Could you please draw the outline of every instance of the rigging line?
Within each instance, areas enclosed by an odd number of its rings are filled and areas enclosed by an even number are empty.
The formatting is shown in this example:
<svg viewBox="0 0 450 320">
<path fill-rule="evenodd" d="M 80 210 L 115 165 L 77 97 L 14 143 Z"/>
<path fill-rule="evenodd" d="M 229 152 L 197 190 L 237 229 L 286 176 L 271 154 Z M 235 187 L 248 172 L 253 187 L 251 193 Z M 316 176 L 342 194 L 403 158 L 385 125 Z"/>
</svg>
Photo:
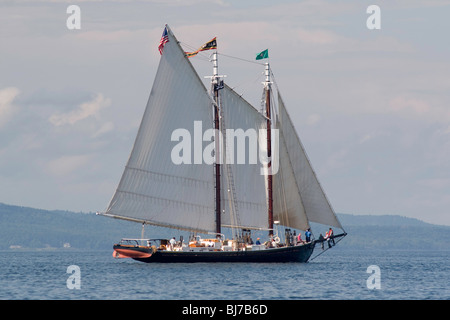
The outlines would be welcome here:
<svg viewBox="0 0 450 320">
<path fill-rule="evenodd" d="M 198 52 L 196 56 L 197 59 L 200 60 L 209 62 L 210 60 L 210 58 L 203 53 L 202 52 Z M 190 51 L 194 51 L 197 49 L 193 47 L 192 46 L 180 41 L 180 45 L 181 44 L 187 49 L 192 50 Z"/>
<path fill-rule="evenodd" d="M 279 165 L 279 176 L 280 178 L 278 180 L 281 185 L 278 189 L 279 201 L 282 208 L 281 213 L 285 213 L 281 215 L 281 219 L 285 221 L 285 225 L 290 225 L 289 217 L 288 212 L 286 195 L 285 182 L 283 178 L 283 167 Z M 277 122 L 276 118 L 277 114 L 275 107 L 276 102 L 274 98 L 274 95 L 270 95 L 272 112 L 273 118 L 272 116 L 271 123 L 275 129 Z M 277 147 L 280 148 L 280 146 Z M 277 160 L 280 161 L 280 159 Z"/>
<path fill-rule="evenodd" d="M 272 68 L 270 68 L 271 81 L 272 81 L 275 86 L 276 89 L 278 93 L 280 92 L 276 79 L 272 70 Z"/>
<path fill-rule="evenodd" d="M 226 141 L 227 138 L 225 133 L 226 129 L 226 123 L 223 110 L 222 97 L 220 94 L 219 99 L 220 99 L 219 103 L 221 107 L 220 109 L 221 123 L 221 127 L 223 134 L 223 143 L 226 160 L 226 165 L 222 167 L 225 172 L 226 170 L 227 188 L 227 195 L 230 212 L 230 218 L 232 225 L 233 235 L 238 239 L 238 229 L 233 226 L 237 226 L 241 224 L 240 219 L 238 208 L 236 192 L 234 181 L 233 171 L 231 165 L 230 166 L 231 161 L 229 160 L 230 155 Z M 225 193 L 225 190 L 222 191 Z"/>
<path fill-rule="evenodd" d="M 265 65 L 265 63 L 257 62 L 250 60 L 237 57 L 221 53 L 218 51 L 217 50 L 217 54 L 220 55 L 230 58 L 240 60 L 242 61 L 251 63 L 261 65 Z M 196 50 L 196 47 L 194 47 L 186 43 L 180 41 L 180 45 L 181 44 L 191 50 Z M 201 53 L 200 51 L 197 55 Z M 205 57 L 204 55 L 203 57 Z"/>
<path fill-rule="evenodd" d="M 227 55 L 219 52 L 216 54 L 220 55 L 230 58 L 243 61 L 245 62 L 261 65 L 265 65 L 265 63 L 256 62 L 254 61 L 241 58 L 229 55 Z"/>
<path fill-rule="evenodd" d="M 181 41 L 178 42 L 184 47 L 192 51 L 195 51 L 199 48 L 197 47 L 193 47 L 193 46 Z M 199 51 L 198 54 L 200 53 Z"/>
<path fill-rule="evenodd" d="M 310 259 L 309 262 L 313 261 L 313 260 L 325 252 L 331 248 L 327 248 L 323 250 L 318 254 Z"/>
<path fill-rule="evenodd" d="M 239 94 L 242 98 L 250 86 L 250 85 L 254 85 L 259 79 L 260 81 L 261 75 L 258 75 L 255 79 L 251 80 L 243 80 L 239 83 L 231 88 L 235 91 L 237 91 L 234 89 L 238 88 L 243 91 Z M 263 95 L 264 97 L 264 92 Z"/>
<path fill-rule="evenodd" d="M 199 53 L 194 57 L 188 58 L 190 59 L 194 59 L 198 60 L 202 62 L 206 62 L 210 63 L 211 61 L 211 60 L 208 55 L 207 57 L 205 54 Z"/>
<path fill-rule="evenodd" d="M 270 69 L 271 79 L 272 81 L 275 85 L 277 91 L 280 92 L 279 88 L 274 75 L 271 68 Z"/>
<path fill-rule="evenodd" d="M 180 41 L 178 42 L 184 46 L 182 47 L 186 47 L 187 49 L 191 49 L 189 50 L 195 51 L 195 48 L 188 44 Z"/>
<path fill-rule="evenodd" d="M 312 261 L 313 260 L 328 250 L 332 248 L 330 247 L 328 247 L 318 254 L 310 259 L 309 261 Z M 336 239 L 334 246 L 333 244 L 333 247 L 337 245 L 337 243 L 338 243 L 346 236 L 344 236 L 340 237 L 337 241 Z M 315 243 L 314 246 L 316 245 Z"/>
</svg>

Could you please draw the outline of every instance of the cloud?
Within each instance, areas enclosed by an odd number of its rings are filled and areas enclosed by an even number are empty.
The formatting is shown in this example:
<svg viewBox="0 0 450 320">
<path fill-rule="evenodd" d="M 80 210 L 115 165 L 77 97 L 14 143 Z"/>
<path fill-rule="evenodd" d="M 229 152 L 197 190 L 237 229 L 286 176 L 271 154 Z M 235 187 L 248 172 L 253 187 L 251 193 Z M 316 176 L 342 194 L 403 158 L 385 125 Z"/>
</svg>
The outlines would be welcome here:
<svg viewBox="0 0 450 320">
<path fill-rule="evenodd" d="M 18 96 L 19 92 L 20 92 L 18 88 L 12 87 L 8 87 L 1 90 L 0 91 L 0 128 L 8 122 L 11 118 L 14 112 L 14 107 L 12 103 L 14 99 Z"/>
<path fill-rule="evenodd" d="M 390 133 L 385 131 L 379 130 L 374 130 L 361 136 L 359 140 L 358 139 L 358 144 L 363 144 L 373 140 L 374 139 L 382 137 L 384 138 L 389 137 Z"/>
<path fill-rule="evenodd" d="M 417 99 L 411 98 L 400 97 L 396 97 L 391 100 L 389 104 L 393 111 L 411 113 L 418 115 L 422 115 L 426 114 L 430 110 L 430 106 L 425 101 Z"/>
<path fill-rule="evenodd" d="M 115 126 L 114 127 L 114 123 L 110 122 L 106 122 L 91 136 L 94 138 L 95 138 L 99 136 L 104 134 L 113 130 Z"/>
<path fill-rule="evenodd" d="M 333 32 L 332 32 L 325 30 L 310 30 L 299 28 L 296 32 L 297 38 L 301 41 L 308 44 L 332 44 L 337 43 L 340 38 Z"/>
<path fill-rule="evenodd" d="M 52 124 L 56 126 L 60 126 L 68 124 L 72 125 L 82 120 L 93 116 L 98 117 L 100 110 L 110 105 L 111 102 L 110 99 L 105 99 L 101 93 L 100 93 L 91 101 L 80 104 L 77 109 L 67 113 L 57 114 L 52 115 L 49 120 Z"/>
<path fill-rule="evenodd" d="M 174 32 L 180 35 L 180 39 L 185 39 L 185 42 L 199 41 L 194 39 L 207 38 L 211 36 L 211 30 L 216 30 L 217 36 L 220 41 L 221 46 L 225 46 L 229 45 L 235 50 L 242 46 L 248 48 L 249 43 L 247 39 L 252 39 L 252 44 L 262 42 L 266 44 L 276 44 L 280 43 L 285 44 L 287 38 L 291 47 L 297 41 L 308 44 L 317 44 L 321 45 L 338 43 L 343 37 L 332 31 L 318 28 L 307 28 L 300 26 L 289 26 L 289 28 L 281 24 L 277 25 L 264 21 L 245 21 L 239 22 L 232 21 L 228 22 L 215 22 L 207 27 L 207 23 L 197 24 L 192 24 L 184 26 L 179 26 Z M 283 37 L 279 36 L 283 33 Z"/>
<path fill-rule="evenodd" d="M 444 102 L 440 98 L 432 97 L 427 99 L 423 98 L 411 97 L 401 95 L 393 97 L 394 98 L 390 99 L 388 105 L 391 112 L 398 114 L 404 117 L 413 117 L 423 120 L 421 121 L 441 122 L 448 123 L 450 120 L 450 110 L 444 106 Z"/>
<path fill-rule="evenodd" d="M 66 155 L 50 161 L 47 165 L 46 168 L 49 173 L 55 176 L 65 176 L 71 173 L 81 167 L 87 164 L 92 157 L 89 155 Z"/>
<path fill-rule="evenodd" d="M 121 30 L 106 31 L 100 30 L 92 30 L 84 31 L 75 35 L 75 37 L 81 40 L 86 41 L 100 42 L 104 43 L 109 42 L 116 42 L 116 43 L 125 41 L 125 40 L 130 38 L 134 35 L 138 34 L 139 32 L 144 34 L 148 33 L 148 30 L 132 30 L 134 31 L 128 30 L 123 29 Z M 68 37 L 70 36 L 65 36 Z"/>
</svg>

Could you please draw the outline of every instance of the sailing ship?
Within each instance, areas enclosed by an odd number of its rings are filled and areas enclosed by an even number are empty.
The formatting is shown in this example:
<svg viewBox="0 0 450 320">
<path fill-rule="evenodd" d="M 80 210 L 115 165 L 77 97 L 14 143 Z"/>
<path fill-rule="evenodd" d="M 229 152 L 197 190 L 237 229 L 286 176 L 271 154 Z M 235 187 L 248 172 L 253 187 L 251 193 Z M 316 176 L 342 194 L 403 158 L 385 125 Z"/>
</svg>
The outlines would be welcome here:
<svg viewBox="0 0 450 320">
<path fill-rule="evenodd" d="M 264 63 L 265 76 L 261 111 L 254 107 L 225 83 L 218 70 L 216 37 L 194 52 L 185 52 L 167 24 L 158 46 L 161 57 L 149 99 L 132 150 L 117 188 L 106 210 L 98 214 L 148 225 L 158 226 L 191 232 L 190 240 L 178 239 L 123 239 L 113 246 L 113 257 L 130 258 L 144 262 L 308 262 L 316 245 L 340 239 L 346 234 L 318 181 L 277 88 L 273 88 L 272 75 L 269 63 Z M 206 87 L 190 61 L 199 51 L 212 50 L 213 72 L 210 91 Z M 343 233 L 316 238 L 311 232 L 311 222 L 341 229 Z M 267 234 L 267 241 L 252 240 L 252 231 Z M 256 59 L 268 58 L 267 51 L 263 51 Z M 285 227 L 284 235 L 278 234 L 279 226 Z M 300 239 L 297 233 L 306 233 L 307 239 Z M 259 152 L 256 158 L 252 148 L 255 144 Z M 200 234 L 207 235 L 208 239 L 203 239 Z M 241 143 L 232 143 L 239 139 Z"/>
</svg>

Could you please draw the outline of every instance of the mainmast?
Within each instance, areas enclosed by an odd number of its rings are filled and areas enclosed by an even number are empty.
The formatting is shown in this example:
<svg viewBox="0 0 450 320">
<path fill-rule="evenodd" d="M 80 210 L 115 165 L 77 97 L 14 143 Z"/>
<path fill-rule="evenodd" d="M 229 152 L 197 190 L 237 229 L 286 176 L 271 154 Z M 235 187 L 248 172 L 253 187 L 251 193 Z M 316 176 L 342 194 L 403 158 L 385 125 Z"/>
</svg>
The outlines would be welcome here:
<svg viewBox="0 0 450 320">
<path fill-rule="evenodd" d="M 267 177 L 268 187 L 268 219 L 269 237 L 273 236 L 273 226 L 274 222 L 273 217 L 273 193 L 272 170 L 271 137 L 271 117 L 270 94 L 270 71 L 269 64 L 268 61 L 265 65 L 265 82 L 264 82 L 266 105 L 267 131 L 267 155 L 269 160 L 268 165 L 268 173 Z"/>
<path fill-rule="evenodd" d="M 212 83 L 212 87 L 214 102 L 214 118 L 215 140 L 215 209 L 216 227 L 215 231 L 218 237 L 220 237 L 221 229 L 221 176 L 220 174 L 221 170 L 220 161 L 221 157 L 220 146 L 220 121 L 219 98 L 219 90 L 223 88 L 223 81 L 220 81 L 220 77 L 218 73 L 217 50 L 215 50 L 212 55 L 213 69 L 213 76 L 211 77 Z"/>
</svg>

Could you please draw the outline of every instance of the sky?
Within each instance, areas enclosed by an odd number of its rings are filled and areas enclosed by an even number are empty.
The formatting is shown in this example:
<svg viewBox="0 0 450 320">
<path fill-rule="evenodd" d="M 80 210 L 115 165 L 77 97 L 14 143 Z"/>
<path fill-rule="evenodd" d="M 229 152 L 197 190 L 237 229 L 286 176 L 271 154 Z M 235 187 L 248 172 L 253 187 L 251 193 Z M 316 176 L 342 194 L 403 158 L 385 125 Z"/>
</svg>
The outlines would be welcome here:
<svg viewBox="0 0 450 320">
<path fill-rule="evenodd" d="M 166 22 L 186 50 L 194 50 L 216 35 L 219 52 L 219 73 L 227 75 L 226 82 L 257 107 L 262 93 L 263 66 L 243 60 L 254 61 L 256 54 L 267 48 L 275 80 L 316 173 L 335 211 L 339 213 L 380 215 L 391 214 L 417 218 L 429 223 L 450 225 L 450 44 L 448 40 L 450 0 L 430 0 L 364 1 L 358 0 L 252 1 L 232 0 L 123 0 L 111 1 L 91 0 L 77 1 L 55 0 L 1 0 L 0 9 L 0 202 L 44 209 L 92 212 L 105 210 L 116 188 L 132 147 L 149 95 L 160 57 L 157 47 Z M 206 54 L 191 59 L 201 77 L 212 74 L 212 66 Z M 68 29 L 67 21 L 73 13 L 66 8 L 74 4 L 80 7 L 80 29 Z M 378 4 L 380 29 L 369 29 L 366 22 L 374 13 L 366 8 Z"/>
</svg>

